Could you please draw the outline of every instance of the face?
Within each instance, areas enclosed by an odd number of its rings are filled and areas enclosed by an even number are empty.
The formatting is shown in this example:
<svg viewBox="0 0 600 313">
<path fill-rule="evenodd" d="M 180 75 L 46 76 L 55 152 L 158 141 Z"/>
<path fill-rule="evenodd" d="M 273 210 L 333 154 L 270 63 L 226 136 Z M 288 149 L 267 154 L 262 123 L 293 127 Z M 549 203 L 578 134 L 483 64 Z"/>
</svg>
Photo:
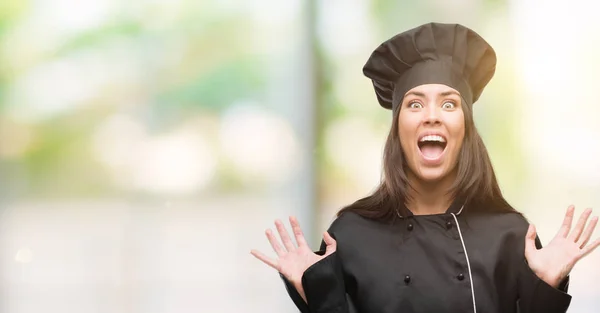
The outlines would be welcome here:
<svg viewBox="0 0 600 313">
<path fill-rule="evenodd" d="M 454 89 L 445 85 L 437 84 L 428 84 L 418 86 L 408 91 L 403 100 L 399 111 L 398 128 L 399 136 L 404 155 L 410 171 L 409 175 L 425 182 L 437 182 L 451 175 L 455 175 L 455 170 L 465 134 L 465 125 L 460 94 Z"/>
</svg>

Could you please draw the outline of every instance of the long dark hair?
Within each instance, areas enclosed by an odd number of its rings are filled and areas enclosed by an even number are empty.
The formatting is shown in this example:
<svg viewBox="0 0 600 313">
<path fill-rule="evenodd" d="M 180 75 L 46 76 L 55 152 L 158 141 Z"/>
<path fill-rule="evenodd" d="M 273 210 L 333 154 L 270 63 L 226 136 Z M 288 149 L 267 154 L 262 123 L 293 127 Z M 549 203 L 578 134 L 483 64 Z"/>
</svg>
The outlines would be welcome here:
<svg viewBox="0 0 600 313">
<path fill-rule="evenodd" d="M 473 120 L 472 107 L 463 100 L 462 105 L 465 121 L 465 134 L 458 160 L 456 180 L 448 191 L 454 199 L 463 199 L 469 204 L 465 206 L 465 211 L 472 210 L 504 212 L 517 212 L 504 198 L 499 186 L 486 148 L 477 130 Z M 338 216 L 346 212 L 351 211 L 370 219 L 389 221 L 395 217 L 401 208 L 405 208 L 406 201 L 408 200 L 410 187 L 407 176 L 407 165 L 401 146 L 398 132 L 399 108 L 394 114 L 392 124 L 384 148 L 382 181 L 372 194 L 345 207 L 338 212 Z"/>
</svg>

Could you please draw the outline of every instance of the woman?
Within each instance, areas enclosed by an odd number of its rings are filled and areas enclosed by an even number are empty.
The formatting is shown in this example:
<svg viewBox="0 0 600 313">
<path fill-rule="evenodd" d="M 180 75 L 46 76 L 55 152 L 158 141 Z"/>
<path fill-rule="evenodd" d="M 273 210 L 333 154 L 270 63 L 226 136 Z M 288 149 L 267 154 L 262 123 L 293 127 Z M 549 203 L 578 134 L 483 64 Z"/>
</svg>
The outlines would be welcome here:
<svg viewBox="0 0 600 313">
<path fill-rule="evenodd" d="M 576 262 L 600 245 L 600 239 L 587 244 L 598 220 L 596 216 L 588 223 L 591 210 L 586 210 L 572 229 L 574 207 L 568 207 L 563 225 L 549 244 L 542 248 L 534 227 L 503 198 L 486 150 L 473 122 L 472 106 L 494 74 L 496 62 L 495 52 L 487 42 L 473 31 L 460 25 L 430 23 L 404 32 L 383 43 L 373 53 L 364 67 L 364 74 L 372 80 L 380 106 L 392 110 L 393 122 L 384 150 L 384 175 L 380 185 L 373 194 L 343 209 L 324 236 L 320 252 L 312 253 L 295 218 L 290 219 L 297 246 L 292 241 L 281 221 L 275 222 L 283 247 L 269 229 L 265 234 L 278 256 L 275 260 L 253 249 L 252 254 L 281 273 L 292 299 L 303 313 L 348 312 L 479 312 L 502 313 L 566 312 L 572 296 L 567 295 L 568 275 Z"/>
</svg>

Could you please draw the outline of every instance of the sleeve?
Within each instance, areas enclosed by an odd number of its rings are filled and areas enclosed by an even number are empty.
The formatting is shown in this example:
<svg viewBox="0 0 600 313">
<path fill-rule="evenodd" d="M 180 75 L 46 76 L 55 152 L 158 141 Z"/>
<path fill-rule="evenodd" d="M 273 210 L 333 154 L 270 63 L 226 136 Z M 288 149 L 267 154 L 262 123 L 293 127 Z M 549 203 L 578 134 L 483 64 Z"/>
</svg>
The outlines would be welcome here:
<svg viewBox="0 0 600 313">
<path fill-rule="evenodd" d="M 300 312 L 305 313 L 350 313 L 346 299 L 346 295 L 342 267 L 336 251 L 308 268 L 304 273 L 302 279 L 302 285 L 308 302 L 304 301 L 291 282 L 286 279 L 283 275 L 280 275 L 284 282 L 288 293 Z M 314 252 L 322 256 L 325 252 L 325 245 L 322 241 L 321 250 Z"/>
<path fill-rule="evenodd" d="M 518 284 L 519 300 L 518 305 L 520 313 L 565 313 L 570 305 L 571 297 L 568 293 L 569 275 L 562 281 L 557 288 L 552 287 L 537 276 L 529 266 L 526 260 L 522 259 L 519 266 Z M 536 246 L 539 250 L 542 246 L 539 237 L 536 237 Z"/>
</svg>

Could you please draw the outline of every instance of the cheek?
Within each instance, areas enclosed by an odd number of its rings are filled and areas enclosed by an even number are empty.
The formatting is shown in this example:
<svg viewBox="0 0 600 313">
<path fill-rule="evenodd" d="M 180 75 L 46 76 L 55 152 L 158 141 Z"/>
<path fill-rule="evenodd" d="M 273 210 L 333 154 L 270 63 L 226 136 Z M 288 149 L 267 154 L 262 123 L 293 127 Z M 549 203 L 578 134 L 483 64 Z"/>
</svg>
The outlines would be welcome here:
<svg viewBox="0 0 600 313">
<path fill-rule="evenodd" d="M 463 144 L 465 136 L 465 128 L 464 121 L 458 121 L 452 128 L 452 134 L 453 136 L 456 140 L 456 144 L 455 146 L 457 151 L 459 151 Z"/>
<path fill-rule="evenodd" d="M 401 114 L 399 117 L 398 131 L 399 141 L 401 146 L 404 153 L 412 153 L 412 149 L 410 149 L 411 144 L 414 140 L 414 136 L 416 136 L 416 125 L 413 125 L 411 119 L 406 116 Z"/>
<path fill-rule="evenodd" d="M 402 129 L 399 129 L 398 132 L 398 143 L 401 147 L 402 151 L 406 154 L 409 151 L 407 143 L 409 142 L 408 135 L 406 131 Z"/>
<path fill-rule="evenodd" d="M 448 120 L 449 129 L 454 137 L 458 139 L 460 143 L 461 142 L 465 135 L 465 122 L 464 115 L 462 111 L 458 111 L 460 112 L 454 116 L 453 117 L 449 122 Z"/>
</svg>

